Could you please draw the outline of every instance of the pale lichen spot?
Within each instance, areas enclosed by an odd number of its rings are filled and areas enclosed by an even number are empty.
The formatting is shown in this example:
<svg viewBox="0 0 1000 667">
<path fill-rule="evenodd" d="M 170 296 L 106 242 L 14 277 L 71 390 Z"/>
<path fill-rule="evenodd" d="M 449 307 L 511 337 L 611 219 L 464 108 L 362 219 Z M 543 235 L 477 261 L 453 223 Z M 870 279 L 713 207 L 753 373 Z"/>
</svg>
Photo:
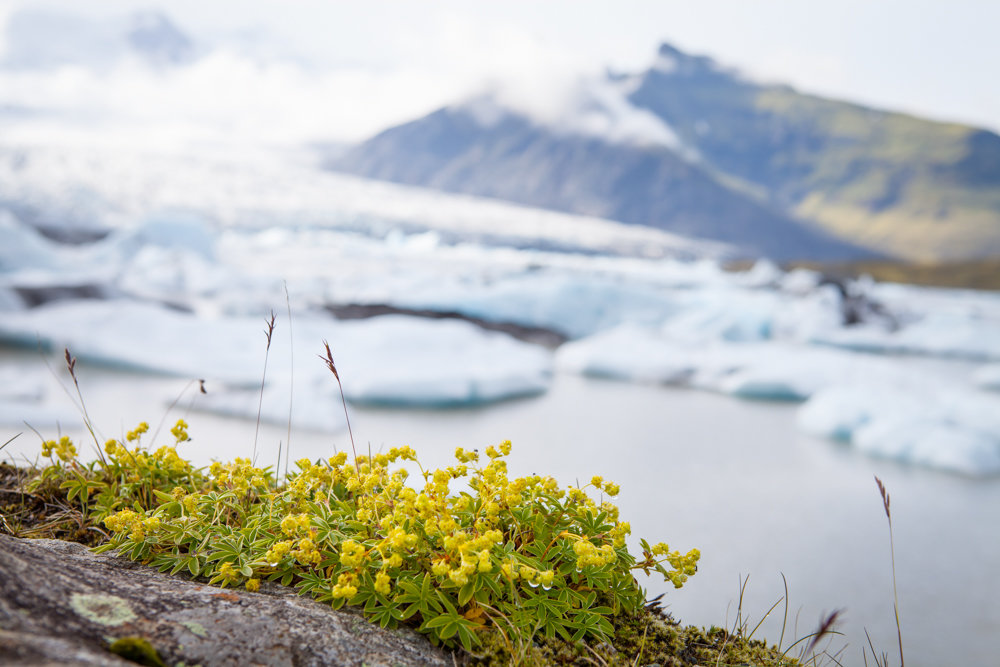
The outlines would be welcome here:
<svg viewBox="0 0 1000 667">
<path fill-rule="evenodd" d="M 108 626 L 116 626 L 136 619 L 136 615 L 132 610 L 127 601 L 120 597 L 103 594 L 82 594 L 76 593 L 71 596 L 70 605 L 80 616 L 97 623 Z"/>
</svg>

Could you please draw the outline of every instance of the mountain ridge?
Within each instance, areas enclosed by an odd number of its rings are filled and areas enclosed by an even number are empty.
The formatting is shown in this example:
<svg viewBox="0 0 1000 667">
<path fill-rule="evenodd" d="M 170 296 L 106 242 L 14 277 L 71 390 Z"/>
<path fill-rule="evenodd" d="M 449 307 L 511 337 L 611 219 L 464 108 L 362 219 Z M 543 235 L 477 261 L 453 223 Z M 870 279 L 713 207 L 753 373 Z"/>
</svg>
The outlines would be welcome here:
<svg viewBox="0 0 1000 667">
<path fill-rule="evenodd" d="M 797 92 L 787 85 L 754 83 L 706 56 L 692 56 L 664 43 L 650 67 L 643 72 L 608 74 L 603 83 L 616 87 L 630 111 L 653 115 L 680 145 L 651 145 L 574 132 L 584 114 L 594 114 L 594 103 L 581 104 L 565 122 L 543 122 L 495 100 L 491 123 L 476 123 L 487 98 L 450 106 L 385 131 L 325 163 L 328 168 L 359 175 L 603 217 L 736 244 L 749 256 L 762 255 L 776 259 L 851 260 L 891 257 L 919 261 L 970 259 L 1000 254 L 1000 137 L 991 132 L 954 123 L 943 123 Z"/>
</svg>

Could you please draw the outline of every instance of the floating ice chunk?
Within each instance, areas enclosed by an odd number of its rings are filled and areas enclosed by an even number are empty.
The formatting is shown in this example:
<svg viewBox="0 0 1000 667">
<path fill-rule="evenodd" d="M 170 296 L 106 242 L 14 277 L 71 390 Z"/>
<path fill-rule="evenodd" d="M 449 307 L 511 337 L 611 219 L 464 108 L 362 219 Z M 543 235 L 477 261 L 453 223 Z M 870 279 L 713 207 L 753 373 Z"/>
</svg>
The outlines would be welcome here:
<svg viewBox="0 0 1000 667">
<path fill-rule="evenodd" d="M 334 432 L 344 429 L 346 424 L 335 382 L 324 376 L 318 383 L 316 377 L 308 378 L 292 390 L 289 378 L 280 375 L 276 381 L 268 382 L 261 395 L 260 388 L 211 388 L 206 395 L 197 395 L 191 405 L 194 410 L 255 421 L 259 411 L 261 422 L 283 425 L 291 420 L 292 428 L 324 432 Z"/>
<path fill-rule="evenodd" d="M 921 418 L 917 415 L 900 415 L 883 418 L 859 428 L 852 441 L 859 450 L 874 456 L 971 475 L 988 475 L 1000 473 L 1000 436 L 982 431 L 971 425 L 955 423 L 945 418 Z"/>
<path fill-rule="evenodd" d="M 248 365 L 247 352 L 260 347 L 260 327 L 247 320 L 203 320 L 152 304 L 124 301 L 67 301 L 51 303 L 29 311 L 13 313 L 0 320 L 0 340 L 32 345 L 39 339 L 53 348 L 69 347 L 78 358 L 111 366 L 193 378 L 207 377 L 238 385 L 250 386 L 259 381 L 259 370 Z"/>
<path fill-rule="evenodd" d="M 973 377 L 974 383 L 982 389 L 996 391 L 1000 391 L 1000 364 L 990 364 L 982 367 L 976 371 Z"/>
<path fill-rule="evenodd" d="M 190 212 L 174 211 L 160 211 L 150 216 L 134 230 L 126 233 L 142 246 L 155 246 L 163 248 L 181 249 L 196 254 L 208 261 L 214 260 L 215 235 L 211 230 L 207 221 L 201 216 Z"/>
<path fill-rule="evenodd" d="M 1000 398 L 958 387 L 923 388 L 911 381 L 892 383 L 842 384 L 817 392 L 798 412 L 799 427 L 811 434 L 845 441 L 870 454 L 909 463 L 974 475 L 1000 474 Z"/>
<path fill-rule="evenodd" d="M 779 287 L 784 291 L 793 294 L 805 295 L 816 289 L 819 285 L 822 279 L 822 275 L 818 272 L 802 268 L 797 268 L 790 271 L 779 278 L 778 283 Z"/>
<path fill-rule="evenodd" d="M 543 348 L 518 341 L 506 335 L 484 331 L 467 322 L 454 320 L 428 320 L 403 316 L 390 315 L 342 325 L 344 335 L 339 344 L 338 368 L 342 363 L 341 376 L 347 396 L 352 402 L 369 404 L 437 406 L 482 404 L 508 398 L 542 393 L 548 389 L 552 367 L 552 354 Z"/>
<path fill-rule="evenodd" d="M 512 322 L 526 326 L 546 328 L 577 338 L 627 322 L 642 324 L 657 324 L 677 310 L 676 296 L 667 291 L 642 283 L 632 283 L 607 277 L 578 275 L 574 273 L 530 272 L 501 280 L 471 285 L 467 284 L 437 285 L 421 294 L 416 294 L 395 300 L 396 305 L 459 312 L 469 316 L 490 321 Z"/>
<path fill-rule="evenodd" d="M 814 336 L 816 342 L 854 350 L 887 354 L 910 354 L 972 359 L 1000 359 L 1000 340 L 996 323 L 933 315 L 928 316 L 893 333 L 877 327 L 859 327 L 830 330 Z"/>
<path fill-rule="evenodd" d="M 276 339 L 269 352 L 268 394 L 282 422 L 287 402 L 276 398 L 293 380 L 306 386 L 305 391 L 329 398 L 335 409 L 334 379 L 315 356 L 325 338 L 333 344 L 348 399 L 365 403 L 432 406 L 477 404 L 546 391 L 551 373 L 551 352 L 501 334 L 486 332 L 469 323 L 394 316 L 344 323 L 325 318 L 303 316 L 294 323 L 297 346 L 294 371 L 290 370 L 291 350 Z M 78 358 L 109 365 L 185 377 L 214 379 L 230 387 L 259 388 L 263 375 L 264 347 L 263 318 L 200 318 L 153 305 L 126 301 L 97 302 L 59 302 L 5 317 L 0 323 L 0 340 L 34 343 L 36 336 L 53 347 L 68 346 Z M 205 408 L 248 417 L 257 413 L 245 406 L 248 394 L 209 400 Z M 327 429 L 337 424 L 324 416 L 313 422 L 298 421 L 306 426 Z M 305 421 L 312 405 L 295 411 Z"/>
<path fill-rule="evenodd" d="M 588 376 L 632 381 L 671 384 L 682 384 L 687 382 L 698 366 L 694 359 L 694 352 L 680 345 L 666 341 L 662 335 L 650 329 L 633 325 L 623 325 L 580 340 L 567 343 L 560 347 L 556 355 L 556 364 L 560 369 Z"/>
<path fill-rule="evenodd" d="M 12 289 L 0 287 L 0 312 L 12 311 L 17 310 L 22 310 L 25 306 L 23 299 Z"/>
<path fill-rule="evenodd" d="M 867 290 L 871 295 L 897 316 L 898 329 L 893 331 L 884 327 L 866 325 L 817 331 L 812 338 L 814 342 L 862 351 L 892 354 L 911 354 L 982 360 L 1000 359 L 1000 297 L 993 293 L 925 288 L 885 284 Z"/>
<path fill-rule="evenodd" d="M 694 339 L 677 340 L 670 326 L 656 330 L 632 325 L 623 326 L 563 345 L 557 352 L 556 363 L 560 369 L 585 375 L 633 381 L 683 385 L 758 400 L 804 400 L 824 388 L 862 378 L 893 378 L 893 365 L 884 359 L 868 358 L 840 350 L 819 348 L 793 343 L 780 344 L 771 341 L 731 343 L 705 335 L 701 341 Z"/>
<path fill-rule="evenodd" d="M 205 260 L 199 253 L 178 249 L 153 246 L 146 246 L 139 249 L 123 269 L 116 286 L 125 292 L 135 296 L 171 302 L 190 299 L 194 297 L 213 296 L 222 291 L 235 291 L 237 281 L 224 266 Z"/>
<path fill-rule="evenodd" d="M 731 290 L 707 290 L 688 300 L 686 309 L 663 324 L 663 333 L 666 338 L 691 343 L 719 340 L 734 342 L 760 341 L 770 339 L 777 309 L 777 294 L 761 292 L 746 292 Z"/>
<path fill-rule="evenodd" d="M 776 264 L 769 260 L 765 259 L 759 259 L 748 271 L 735 274 L 734 281 L 738 284 L 748 287 L 772 287 L 777 285 L 784 278 L 785 274 Z"/>
<path fill-rule="evenodd" d="M 58 249 L 54 243 L 45 238 L 34 229 L 24 224 L 7 210 L 0 210 L 0 237 L 4 238 L 0 246 L 0 272 L 8 272 L 21 269 L 50 269 L 58 266 Z"/>
</svg>

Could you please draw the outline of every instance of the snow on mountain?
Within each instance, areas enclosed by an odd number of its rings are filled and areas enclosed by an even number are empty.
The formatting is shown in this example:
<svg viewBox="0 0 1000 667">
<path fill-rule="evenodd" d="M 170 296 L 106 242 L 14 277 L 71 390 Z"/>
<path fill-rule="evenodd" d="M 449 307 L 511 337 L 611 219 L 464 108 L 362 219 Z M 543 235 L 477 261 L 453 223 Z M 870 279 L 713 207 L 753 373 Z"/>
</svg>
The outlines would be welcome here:
<svg viewBox="0 0 1000 667">
<path fill-rule="evenodd" d="M 578 135 L 624 145 L 665 147 L 693 156 L 693 151 L 683 145 L 678 136 L 668 124 L 648 111 L 632 105 L 627 98 L 628 88 L 607 78 L 577 78 L 562 86 L 554 86 L 542 101 L 538 97 L 520 94 L 515 86 L 500 84 L 491 92 L 479 95 L 456 106 L 466 110 L 485 128 L 495 127 L 508 114 L 519 115 L 558 134 Z"/>
</svg>

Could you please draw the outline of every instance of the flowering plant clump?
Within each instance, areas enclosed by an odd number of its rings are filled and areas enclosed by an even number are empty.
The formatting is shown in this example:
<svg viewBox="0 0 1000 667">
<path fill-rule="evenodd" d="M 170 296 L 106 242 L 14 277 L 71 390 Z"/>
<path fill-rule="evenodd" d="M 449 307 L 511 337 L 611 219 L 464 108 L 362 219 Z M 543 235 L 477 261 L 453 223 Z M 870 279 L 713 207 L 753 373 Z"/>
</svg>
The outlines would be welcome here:
<svg viewBox="0 0 1000 667">
<path fill-rule="evenodd" d="M 625 545 L 631 529 L 607 498 L 617 496 L 620 487 L 597 476 L 581 487 L 561 488 L 552 476 L 509 477 L 505 458 L 511 451 L 510 441 L 486 448 L 485 455 L 458 448 L 453 466 L 425 471 L 411 447 L 394 447 L 387 452 L 350 459 L 343 452 L 323 461 L 300 460 L 283 485 L 277 484 L 270 470 L 241 458 L 197 471 L 170 446 L 149 452 L 140 445 L 148 426 L 141 424 L 122 440 L 107 441 L 102 460 L 86 465 L 76 462 L 72 442 L 44 444 L 71 495 L 91 505 L 91 516 L 110 531 L 110 540 L 97 550 L 113 550 L 174 573 L 184 570 L 217 585 L 259 590 L 262 580 L 280 581 L 333 606 L 356 605 L 383 628 L 410 622 L 435 642 L 470 650 L 480 643 L 482 629 L 493 628 L 509 642 L 525 643 L 538 636 L 607 641 L 615 631 L 608 617 L 617 612 L 639 612 L 646 598 L 633 572 L 656 572 L 679 588 L 697 568 L 698 550 L 685 554 L 642 541 L 642 557 L 633 556 Z M 180 420 L 171 432 L 178 444 L 188 439 L 187 424 Z M 411 485 L 405 461 L 421 471 L 416 485 Z"/>
</svg>

